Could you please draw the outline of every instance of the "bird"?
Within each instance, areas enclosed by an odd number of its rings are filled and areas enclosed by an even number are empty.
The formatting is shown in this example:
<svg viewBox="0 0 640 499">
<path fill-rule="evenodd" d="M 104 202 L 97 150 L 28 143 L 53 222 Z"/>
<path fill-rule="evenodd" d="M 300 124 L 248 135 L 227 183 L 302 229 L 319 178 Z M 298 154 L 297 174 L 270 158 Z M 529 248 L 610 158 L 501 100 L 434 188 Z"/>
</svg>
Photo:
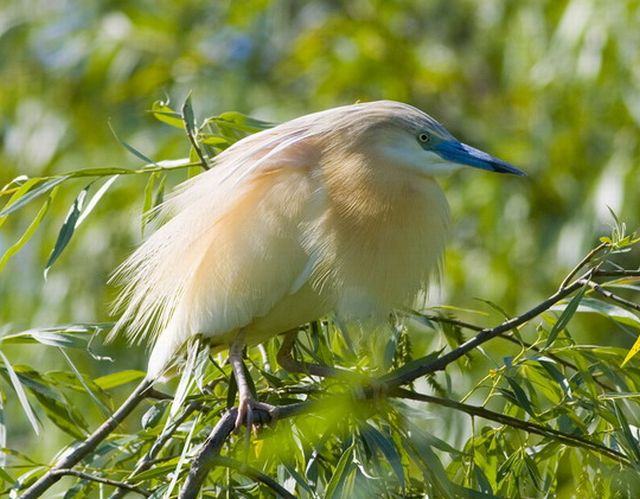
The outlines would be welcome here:
<svg viewBox="0 0 640 499">
<path fill-rule="evenodd" d="M 393 310 L 413 304 L 440 268 L 449 224 L 449 206 L 437 178 L 465 167 L 524 176 L 523 170 L 458 140 L 436 120 L 416 107 L 400 102 L 384 100 L 341 106 L 299 117 L 243 138 L 213 158 L 211 168 L 179 185 L 158 209 L 165 222 L 117 268 L 112 279 L 122 287 L 115 308 L 123 311 L 111 334 L 125 331 L 131 341 L 145 339 L 153 344 L 148 363 L 147 379 L 161 380 L 180 357 L 184 343 L 195 334 L 205 338 L 213 349 L 227 349 L 239 396 L 237 427 L 250 421 L 253 409 L 269 407 L 253 399 L 245 373 L 242 350 L 332 313 L 343 322 L 384 321 Z"/>
</svg>

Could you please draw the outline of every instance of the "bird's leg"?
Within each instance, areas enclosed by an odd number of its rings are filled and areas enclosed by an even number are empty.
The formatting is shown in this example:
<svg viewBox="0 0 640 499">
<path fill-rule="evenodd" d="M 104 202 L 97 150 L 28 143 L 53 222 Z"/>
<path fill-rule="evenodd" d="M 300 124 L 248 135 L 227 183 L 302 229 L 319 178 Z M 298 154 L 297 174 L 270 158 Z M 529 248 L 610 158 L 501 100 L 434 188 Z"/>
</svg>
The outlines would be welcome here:
<svg viewBox="0 0 640 499">
<path fill-rule="evenodd" d="M 235 425 L 236 430 L 240 428 L 245 423 L 248 429 L 252 428 L 254 419 L 253 414 L 254 409 L 261 409 L 266 411 L 271 414 L 275 408 L 268 404 L 256 402 L 251 392 L 249 382 L 247 381 L 243 359 L 243 352 L 245 345 L 245 335 L 243 331 L 240 332 L 230 346 L 229 355 L 229 359 L 237 386 L 239 399 L 238 408 L 238 412 Z"/>
<path fill-rule="evenodd" d="M 295 341 L 297 335 L 298 329 L 286 331 L 284 340 L 277 354 L 277 361 L 282 368 L 289 372 L 305 373 L 321 377 L 333 377 L 340 373 L 342 370 L 335 368 L 318 364 L 309 363 L 297 360 L 292 357 L 292 351 Z"/>
</svg>

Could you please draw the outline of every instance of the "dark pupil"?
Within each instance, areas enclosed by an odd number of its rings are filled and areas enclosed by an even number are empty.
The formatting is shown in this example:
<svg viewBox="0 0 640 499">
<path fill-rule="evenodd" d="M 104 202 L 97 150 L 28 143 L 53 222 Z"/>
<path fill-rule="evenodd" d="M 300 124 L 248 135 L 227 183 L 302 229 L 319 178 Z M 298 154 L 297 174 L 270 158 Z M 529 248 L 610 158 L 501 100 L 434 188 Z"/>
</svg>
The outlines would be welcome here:
<svg viewBox="0 0 640 499">
<path fill-rule="evenodd" d="M 430 137 L 426 134 L 421 134 L 420 136 L 420 140 L 424 142 L 427 142 L 429 138 Z"/>
</svg>

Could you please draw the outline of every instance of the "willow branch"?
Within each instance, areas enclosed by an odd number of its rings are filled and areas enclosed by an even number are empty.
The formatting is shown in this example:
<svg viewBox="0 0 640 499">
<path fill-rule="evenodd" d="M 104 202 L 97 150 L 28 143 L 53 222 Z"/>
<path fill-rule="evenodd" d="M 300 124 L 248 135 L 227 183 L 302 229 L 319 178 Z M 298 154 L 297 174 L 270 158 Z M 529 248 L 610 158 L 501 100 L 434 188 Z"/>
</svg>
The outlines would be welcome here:
<svg viewBox="0 0 640 499">
<path fill-rule="evenodd" d="M 617 270 L 596 270 L 592 273 L 594 277 L 640 277 L 640 269 L 636 270 L 624 269 Z"/>
<path fill-rule="evenodd" d="M 271 489 L 280 497 L 287 499 L 295 499 L 295 496 L 289 492 L 282 486 L 272 478 L 265 474 L 236 460 L 226 457 L 218 456 L 213 459 L 215 465 L 223 466 L 234 470 L 250 478 L 260 482 Z"/>
<path fill-rule="evenodd" d="M 630 465 L 629 459 L 623 454 L 607 447 L 575 435 L 569 434 L 529 421 L 525 421 L 500 413 L 489 410 L 483 407 L 466 404 L 447 399 L 414 392 L 399 387 L 390 392 L 390 396 L 430 403 L 450 408 L 475 416 L 500 423 L 530 433 L 552 438 L 572 447 L 582 447 L 598 453 L 625 465 Z"/>
<path fill-rule="evenodd" d="M 640 311 L 640 304 L 626 299 L 621 297 L 606 289 L 602 287 L 597 283 L 589 281 L 588 286 L 598 293 L 615 302 L 638 311 Z"/>
<path fill-rule="evenodd" d="M 450 364 L 484 343 L 510 330 L 520 326 L 544 312 L 561 300 L 581 288 L 584 284 L 584 280 L 580 279 L 559 290 L 541 303 L 522 314 L 505 321 L 496 327 L 483 329 L 475 336 L 466 341 L 456 348 L 434 360 L 429 356 L 413 361 L 410 368 L 401 368 L 381 378 L 381 382 L 391 389 L 411 382 L 420 377 L 443 370 Z"/>
<path fill-rule="evenodd" d="M 483 330 L 483 327 L 456 319 L 428 314 L 419 314 L 418 315 L 435 322 L 450 324 L 474 331 L 479 332 Z M 524 348 L 538 353 L 542 353 L 541 349 L 533 344 L 519 339 L 511 335 L 502 333 L 499 338 Z M 578 368 L 572 363 L 551 352 L 544 352 L 544 355 L 554 360 L 564 366 L 573 370 L 578 371 Z M 593 379 L 604 388 L 611 389 L 596 378 Z"/>
<path fill-rule="evenodd" d="M 216 463 L 222 447 L 235 428 L 235 422 L 237 415 L 237 407 L 226 411 L 213 429 L 208 437 L 201 446 L 191 464 L 190 470 L 179 495 L 179 499 L 192 499 L 196 498 L 210 470 Z M 310 401 L 276 407 L 271 413 L 258 409 L 254 410 L 255 421 L 267 422 L 273 422 L 310 411 L 311 405 Z"/>
<path fill-rule="evenodd" d="M 53 474 L 59 477 L 64 476 L 74 476 L 81 479 L 95 482 L 111 486 L 116 487 L 127 492 L 134 492 L 148 498 L 152 493 L 138 487 L 122 482 L 105 478 L 71 469 L 58 469 L 53 472 Z"/>
<path fill-rule="evenodd" d="M 153 381 L 145 378 L 135 389 L 121 406 L 116 411 L 116 412 L 88 437 L 84 441 L 73 447 L 71 451 L 65 454 L 41 477 L 20 496 L 20 499 L 34 499 L 41 496 L 44 492 L 59 480 L 61 476 L 60 470 L 68 469 L 74 466 L 97 447 L 133 410 L 145 397 L 145 393 L 151 386 Z"/>
<path fill-rule="evenodd" d="M 126 482 L 129 482 L 135 478 L 135 476 L 150 468 L 153 463 L 156 456 L 168 441 L 179 426 L 197 409 L 201 407 L 201 404 L 197 402 L 191 402 L 186 407 L 183 413 L 171 425 L 166 428 L 154 442 L 148 452 L 139 459 L 133 471 L 126 477 Z M 127 493 L 121 489 L 114 492 L 109 499 L 119 499 Z"/>
</svg>

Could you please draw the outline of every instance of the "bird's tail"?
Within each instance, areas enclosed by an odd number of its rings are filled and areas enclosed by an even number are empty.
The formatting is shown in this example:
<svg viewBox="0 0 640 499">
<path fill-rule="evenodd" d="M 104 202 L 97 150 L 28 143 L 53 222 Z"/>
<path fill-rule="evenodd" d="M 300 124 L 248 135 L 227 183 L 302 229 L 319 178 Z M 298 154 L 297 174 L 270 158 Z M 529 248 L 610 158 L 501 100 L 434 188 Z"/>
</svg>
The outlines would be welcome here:
<svg viewBox="0 0 640 499">
<path fill-rule="evenodd" d="M 175 360 L 179 357 L 178 354 L 182 347 L 186 338 L 170 323 L 157 337 L 149 358 L 147 370 L 147 378 L 160 381 L 164 381 L 169 378 L 173 369 Z"/>
</svg>

